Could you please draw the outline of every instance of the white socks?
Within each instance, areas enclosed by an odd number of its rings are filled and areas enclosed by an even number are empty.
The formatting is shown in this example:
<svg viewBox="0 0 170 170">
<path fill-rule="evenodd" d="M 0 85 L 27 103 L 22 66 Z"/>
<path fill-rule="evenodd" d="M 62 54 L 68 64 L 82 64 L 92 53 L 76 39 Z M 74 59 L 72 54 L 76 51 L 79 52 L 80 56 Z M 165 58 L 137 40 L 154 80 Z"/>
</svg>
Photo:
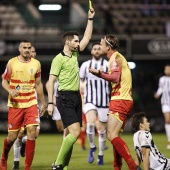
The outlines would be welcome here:
<svg viewBox="0 0 170 170">
<path fill-rule="evenodd" d="M 27 140 L 27 136 L 25 136 L 22 138 L 22 142 L 25 144 Z"/>
<path fill-rule="evenodd" d="M 165 124 L 165 130 L 168 141 L 169 143 L 170 141 L 170 124 Z"/>
<path fill-rule="evenodd" d="M 105 130 L 102 132 L 98 131 L 98 135 L 99 135 L 98 139 L 99 145 L 99 151 L 98 155 L 100 155 L 100 156 L 104 154 L 105 147 L 106 135 L 106 130 Z"/>
<path fill-rule="evenodd" d="M 14 161 L 19 161 L 20 159 L 20 149 L 21 143 L 21 139 L 19 139 L 17 138 L 14 143 L 13 145 L 14 151 Z"/>
<path fill-rule="evenodd" d="M 90 143 L 90 148 L 94 148 L 95 146 L 95 140 L 94 142 L 95 134 L 95 124 L 93 123 L 87 123 L 87 126 L 86 131 L 87 137 Z"/>
</svg>

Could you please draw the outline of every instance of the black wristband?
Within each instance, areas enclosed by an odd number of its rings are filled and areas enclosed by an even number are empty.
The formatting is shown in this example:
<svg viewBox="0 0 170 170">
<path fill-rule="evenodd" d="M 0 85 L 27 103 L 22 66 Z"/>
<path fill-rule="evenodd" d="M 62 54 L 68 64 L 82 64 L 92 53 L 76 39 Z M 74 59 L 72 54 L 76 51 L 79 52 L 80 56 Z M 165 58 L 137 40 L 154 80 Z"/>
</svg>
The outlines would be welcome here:
<svg viewBox="0 0 170 170">
<path fill-rule="evenodd" d="M 88 18 L 88 20 L 93 20 L 93 18 Z"/>
<path fill-rule="evenodd" d="M 55 104 L 53 102 L 49 102 L 48 105 L 51 104 Z"/>
</svg>

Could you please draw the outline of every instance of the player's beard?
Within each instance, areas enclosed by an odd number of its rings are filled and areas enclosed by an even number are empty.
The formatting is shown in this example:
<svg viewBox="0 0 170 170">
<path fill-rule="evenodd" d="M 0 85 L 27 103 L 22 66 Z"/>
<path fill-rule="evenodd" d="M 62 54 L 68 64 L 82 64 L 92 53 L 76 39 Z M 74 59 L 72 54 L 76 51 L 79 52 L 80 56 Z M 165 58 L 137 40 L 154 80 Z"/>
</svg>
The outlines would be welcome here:
<svg viewBox="0 0 170 170">
<path fill-rule="evenodd" d="M 101 59 L 100 58 L 100 54 L 96 54 L 95 56 L 94 54 L 94 58 L 97 60 Z"/>
<path fill-rule="evenodd" d="M 70 50 L 73 52 L 79 51 L 77 50 L 79 49 L 75 47 L 74 49 L 73 46 Z"/>
<path fill-rule="evenodd" d="M 22 57 L 26 58 L 24 59 L 28 61 L 30 58 L 30 54 L 29 53 L 24 53 L 26 54 Z"/>
</svg>

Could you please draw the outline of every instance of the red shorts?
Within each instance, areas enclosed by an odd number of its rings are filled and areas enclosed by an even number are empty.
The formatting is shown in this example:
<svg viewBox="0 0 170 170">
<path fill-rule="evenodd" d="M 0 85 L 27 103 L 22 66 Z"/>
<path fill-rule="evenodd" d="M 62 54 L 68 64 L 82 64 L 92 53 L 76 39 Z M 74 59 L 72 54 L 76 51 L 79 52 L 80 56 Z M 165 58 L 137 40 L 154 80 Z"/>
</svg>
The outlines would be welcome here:
<svg viewBox="0 0 170 170">
<path fill-rule="evenodd" d="M 23 122 L 20 129 L 24 131 L 25 127 L 25 123 Z"/>
<path fill-rule="evenodd" d="M 109 113 L 107 113 L 112 115 L 122 123 L 122 129 L 123 131 L 127 118 L 127 116 L 131 110 L 133 106 L 133 101 L 129 100 L 111 100 L 109 104 Z"/>
<path fill-rule="evenodd" d="M 37 125 L 39 125 L 38 110 L 37 105 L 34 105 L 28 108 L 11 108 L 10 106 L 8 113 L 8 131 L 16 131 L 20 130 L 21 126 L 22 128 L 23 123 L 23 121 L 26 126 L 35 125 L 39 126 Z"/>
</svg>

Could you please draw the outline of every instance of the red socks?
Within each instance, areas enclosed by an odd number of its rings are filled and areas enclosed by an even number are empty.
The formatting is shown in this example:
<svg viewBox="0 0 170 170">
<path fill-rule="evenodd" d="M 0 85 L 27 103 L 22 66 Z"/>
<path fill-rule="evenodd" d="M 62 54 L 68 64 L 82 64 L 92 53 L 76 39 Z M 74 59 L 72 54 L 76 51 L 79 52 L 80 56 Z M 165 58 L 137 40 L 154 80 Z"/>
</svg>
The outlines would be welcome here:
<svg viewBox="0 0 170 170">
<path fill-rule="evenodd" d="M 119 156 L 121 156 L 126 162 L 130 170 L 136 170 L 137 165 L 136 164 L 133 159 L 130 153 L 129 149 L 127 145 L 120 137 L 115 137 L 117 138 L 114 138 L 111 142 L 113 146 L 116 151 L 114 155 L 114 158 L 115 162 L 119 162 L 117 161 L 120 160 Z"/>
<path fill-rule="evenodd" d="M 122 164 L 122 158 L 120 154 L 119 156 L 119 153 L 115 150 L 114 146 L 113 148 L 114 159 L 113 164 L 114 170 L 121 170 Z"/>
<path fill-rule="evenodd" d="M 86 135 L 86 131 L 81 131 L 80 135 L 79 139 L 80 137 L 81 143 L 81 147 L 84 148 L 85 148 L 85 143 Z"/>
<path fill-rule="evenodd" d="M 29 170 L 31 166 L 33 160 L 35 149 L 35 140 L 28 140 L 27 138 L 26 147 L 26 152 L 25 150 L 26 154 L 25 165 L 25 170 Z"/>
<path fill-rule="evenodd" d="M 3 158 L 7 160 L 8 158 L 8 154 L 14 142 L 15 141 L 8 143 L 8 141 L 6 137 L 4 140 L 4 146 L 3 150 L 2 157 Z"/>
</svg>

